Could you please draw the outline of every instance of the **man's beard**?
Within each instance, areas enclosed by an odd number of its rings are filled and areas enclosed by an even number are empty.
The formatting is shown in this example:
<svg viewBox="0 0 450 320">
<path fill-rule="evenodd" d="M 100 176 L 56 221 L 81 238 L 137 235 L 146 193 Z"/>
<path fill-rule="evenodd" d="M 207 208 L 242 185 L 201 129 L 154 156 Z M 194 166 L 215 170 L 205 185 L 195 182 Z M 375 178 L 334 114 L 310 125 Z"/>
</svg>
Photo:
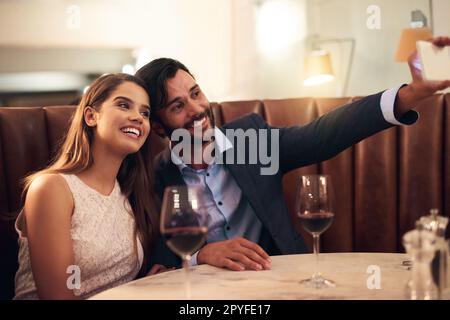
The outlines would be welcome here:
<svg viewBox="0 0 450 320">
<path fill-rule="evenodd" d="M 215 121 L 213 112 L 211 107 L 209 107 L 203 112 L 198 114 L 191 118 L 192 119 L 183 126 L 184 127 L 178 128 L 170 128 L 167 126 L 161 123 L 166 135 L 170 140 L 172 135 L 172 134 L 175 130 L 179 129 L 183 129 L 188 130 L 192 129 L 195 122 L 206 117 L 206 121 L 208 121 L 210 125 L 210 128 L 214 129 L 215 125 L 214 121 Z M 191 138 L 191 142 L 192 144 L 197 140 L 202 140 L 201 142 L 202 144 L 206 144 L 210 142 L 209 140 L 207 141 L 203 141 L 203 128 L 202 131 L 202 135 L 201 137 L 197 137 L 192 134 L 190 134 Z"/>
</svg>

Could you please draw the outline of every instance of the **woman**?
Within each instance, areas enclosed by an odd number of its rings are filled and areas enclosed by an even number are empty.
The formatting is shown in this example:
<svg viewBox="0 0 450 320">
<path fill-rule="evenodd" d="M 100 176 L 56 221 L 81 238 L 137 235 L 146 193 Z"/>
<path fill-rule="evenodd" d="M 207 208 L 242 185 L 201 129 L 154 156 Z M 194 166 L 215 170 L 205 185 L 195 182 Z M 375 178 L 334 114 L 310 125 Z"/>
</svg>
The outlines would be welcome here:
<svg viewBox="0 0 450 320">
<path fill-rule="evenodd" d="M 150 112 L 149 99 L 144 82 L 132 76 L 123 74 L 109 74 L 95 80 L 84 95 L 73 117 L 71 125 L 59 155 L 51 166 L 26 178 L 24 192 L 24 207 L 16 222 L 16 227 L 19 233 L 19 269 L 16 275 L 16 299 L 83 299 L 106 289 L 129 281 L 145 271 L 148 249 L 158 230 L 158 217 L 155 203 L 152 197 L 148 136 L 150 131 Z"/>
</svg>

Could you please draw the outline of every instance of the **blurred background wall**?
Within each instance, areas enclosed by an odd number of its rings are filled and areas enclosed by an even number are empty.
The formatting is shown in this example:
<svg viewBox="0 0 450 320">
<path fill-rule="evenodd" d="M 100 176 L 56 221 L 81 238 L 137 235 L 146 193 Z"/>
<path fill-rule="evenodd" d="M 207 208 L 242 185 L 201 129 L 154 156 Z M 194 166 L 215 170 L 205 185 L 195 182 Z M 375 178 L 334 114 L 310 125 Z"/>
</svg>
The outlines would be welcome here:
<svg viewBox="0 0 450 320">
<path fill-rule="evenodd" d="M 66 104 L 73 102 L 91 80 L 102 73 L 123 71 L 133 73 L 135 69 L 155 58 L 164 56 L 176 58 L 188 66 L 211 101 L 312 96 L 348 96 L 367 95 L 410 80 L 406 64 L 394 62 L 394 56 L 402 29 L 410 27 L 412 10 L 420 10 L 435 35 L 450 34 L 450 0 L 197 0 L 0 0 L 0 106 Z M 305 72 L 304 59 L 312 50 L 314 43 L 320 43 L 320 48 L 330 53 L 335 80 L 313 87 L 304 87 Z M 354 55 L 350 54 L 354 42 Z"/>
</svg>

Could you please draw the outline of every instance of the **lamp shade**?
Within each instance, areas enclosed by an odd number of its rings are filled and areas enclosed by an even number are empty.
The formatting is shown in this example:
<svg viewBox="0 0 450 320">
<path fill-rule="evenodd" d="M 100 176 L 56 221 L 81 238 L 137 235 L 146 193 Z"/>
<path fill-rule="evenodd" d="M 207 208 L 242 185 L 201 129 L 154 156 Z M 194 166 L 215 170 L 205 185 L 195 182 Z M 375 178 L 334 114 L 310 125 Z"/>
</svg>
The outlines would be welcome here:
<svg viewBox="0 0 450 320">
<path fill-rule="evenodd" d="M 403 29 L 400 38 L 395 58 L 396 62 L 404 62 L 408 61 L 409 56 L 416 50 L 416 41 L 425 41 L 430 40 L 433 36 L 431 30 L 426 27 L 422 28 L 411 28 Z"/>
<path fill-rule="evenodd" d="M 313 86 L 322 84 L 330 81 L 334 79 L 334 75 L 332 66 L 330 56 L 326 51 L 320 50 L 316 50 L 318 51 L 313 51 L 310 55 L 306 57 L 305 62 L 305 73 L 306 77 L 303 83 L 306 86 Z"/>
</svg>

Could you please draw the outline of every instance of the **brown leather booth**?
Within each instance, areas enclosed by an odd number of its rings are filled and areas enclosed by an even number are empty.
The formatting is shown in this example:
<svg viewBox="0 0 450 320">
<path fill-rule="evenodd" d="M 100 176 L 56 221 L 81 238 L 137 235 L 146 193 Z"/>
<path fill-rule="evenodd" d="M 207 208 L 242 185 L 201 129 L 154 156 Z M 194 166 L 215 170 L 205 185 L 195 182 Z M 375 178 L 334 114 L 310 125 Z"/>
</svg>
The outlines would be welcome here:
<svg viewBox="0 0 450 320">
<path fill-rule="evenodd" d="M 450 94 L 433 96 L 417 106 L 420 116 L 419 123 L 409 127 L 394 127 L 367 139 L 325 162 L 292 171 L 285 176 L 284 187 L 289 208 L 293 214 L 297 176 L 303 173 L 325 173 L 331 175 L 335 186 L 337 205 L 334 223 L 322 238 L 322 250 L 330 252 L 355 251 L 374 252 L 402 252 L 401 235 L 413 227 L 416 219 L 420 216 L 428 213 L 430 208 L 437 208 L 450 215 Z M 29 173 L 46 166 L 56 151 L 74 110 L 74 106 L 57 106 L 51 107 L 19 108 L 0 108 L 0 299 L 12 298 L 14 287 L 14 276 L 17 266 L 17 237 L 14 230 L 14 218 L 21 205 L 21 180 Z M 269 124 L 276 126 L 287 126 L 297 124 L 305 124 L 337 107 L 350 102 L 353 98 L 340 98 L 322 99 L 301 98 L 297 99 L 227 102 L 212 104 L 216 122 L 218 126 L 251 112 L 261 114 Z M 151 139 L 155 154 L 164 146 L 165 141 L 152 134 Z M 306 235 L 306 239 L 310 243 L 310 236 Z"/>
</svg>

